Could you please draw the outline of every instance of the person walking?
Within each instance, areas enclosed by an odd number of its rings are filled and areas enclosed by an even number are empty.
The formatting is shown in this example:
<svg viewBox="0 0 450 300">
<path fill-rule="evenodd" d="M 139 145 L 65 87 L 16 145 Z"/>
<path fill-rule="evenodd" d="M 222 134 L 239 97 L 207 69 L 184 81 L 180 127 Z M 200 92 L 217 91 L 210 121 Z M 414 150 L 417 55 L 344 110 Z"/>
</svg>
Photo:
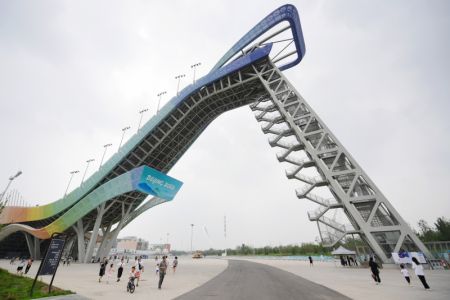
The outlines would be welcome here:
<svg viewBox="0 0 450 300">
<path fill-rule="evenodd" d="M 156 265 L 155 274 L 157 277 L 159 273 L 159 260 L 157 255 L 155 258 Z"/>
<path fill-rule="evenodd" d="M 33 262 L 33 259 L 30 258 L 27 263 L 25 270 L 25 274 L 27 274 Z"/>
<path fill-rule="evenodd" d="M 374 260 L 372 256 L 369 261 L 369 267 L 371 268 L 372 276 L 372 277 L 375 281 L 377 285 L 381 283 L 381 280 L 379 274 L 380 273 L 379 268 L 379 266 Z"/>
<path fill-rule="evenodd" d="M 400 271 L 404 277 L 408 284 L 409 286 L 410 284 L 410 277 L 409 272 L 406 268 L 404 264 L 400 264 L 400 269 L 401 267 Z"/>
<path fill-rule="evenodd" d="M 109 285 L 109 281 L 113 276 L 115 272 L 114 267 L 114 265 L 115 264 L 111 263 L 108 270 L 107 275 L 107 282 Z"/>
<path fill-rule="evenodd" d="M 173 264 L 173 273 L 177 272 L 176 271 L 176 269 L 178 265 L 178 258 L 176 255 L 175 257 L 172 264 Z"/>
<path fill-rule="evenodd" d="M 159 278 L 158 289 L 162 289 L 161 288 L 164 278 L 165 277 L 168 265 L 166 258 L 168 257 L 164 256 L 163 255 L 162 260 L 159 264 Z"/>
<path fill-rule="evenodd" d="M 415 273 L 422 283 L 425 289 L 427 290 L 431 289 L 426 281 L 423 267 L 417 259 L 416 257 L 412 257 L 412 266 L 415 271 Z"/>
<path fill-rule="evenodd" d="M 18 273 L 21 277 L 23 274 L 23 269 L 25 265 L 25 259 L 22 259 L 17 268 L 17 275 Z"/>
<path fill-rule="evenodd" d="M 310 267 L 313 267 L 313 258 L 310 256 L 308 256 L 309 261 L 310 263 Z"/>
<path fill-rule="evenodd" d="M 101 264 L 100 265 L 99 276 L 99 280 L 98 280 L 100 283 L 102 278 L 105 274 L 105 270 L 107 266 L 108 262 L 109 261 L 105 258 L 103 258 L 103 260 Z"/>
<path fill-rule="evenodd" d="M 123 272 L 124 263 L 124 259 L 122 258 L 120 262 L 118 263 L 117 278 L 117 282 L 119 282 Z"/>
</svg>

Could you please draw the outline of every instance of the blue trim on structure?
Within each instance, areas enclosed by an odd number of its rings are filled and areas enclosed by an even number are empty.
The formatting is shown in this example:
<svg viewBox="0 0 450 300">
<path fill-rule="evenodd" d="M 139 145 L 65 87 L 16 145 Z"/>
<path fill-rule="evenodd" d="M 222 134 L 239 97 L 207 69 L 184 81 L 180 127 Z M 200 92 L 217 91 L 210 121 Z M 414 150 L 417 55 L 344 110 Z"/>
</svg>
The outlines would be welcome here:
<svg viewBox="0 0 450 300">
<path fill-rule="evenodd" d="M 212 72 L 222 67 L 228 61 L 245 47 L 247 46 L 267 31 L 283 21 L 288 21 L 290 24 L 297 52 L 297 59 L 278 68 L 283 71 L 296 65 L 301 61 L 305 54 L 306 50 L 299 15 L 297 9 L 291 3 L 280 7 L 271 13 L 256 25 L 235 44 L 219 61 L 213 68 L 211 71 Z"/>
<path fill-rule="evenodd" d="M 58 214 L 74 205 L 90 193 L 122 162 L 142 141 L 152 131 L 185 100 L 203 87 L 208 85 L 257 61 L 268 56 L 272 48 L 272 44 L 269 43 L 231 62 L 224 66 L 225 63 L 239 51 L 238 49 L 250 43 L 269 29 L 279 23 L 286 20 L 290 23 L 293 34 L 296 47 L 298 52 L 298 56 L 296 60 L 281 67 L 282 70 L 289 68 L 299 63 L 303 57 L 305 52 L 305 48 L 298 13 L 295 7 L 291 5 L 284 5 L 273 12 L 261 21 L 238 42 L 219 62 L 213 70 L 203 77 L 199 79 L 193 84 L 189 85 L 180 91 L 180 93 L 163 106 L 159 112 L 143 125 L 141 129 L 136 133 L 126 142 L 122 146 L 117 152 L 102 165 L 100 169 L 89 177 L 77 188 L 72 191 L 65 197 L 46 205 L 53 206 L 52 211 L 53 214 Z M 27 221 L 34 221 L 48 218 L 52 215 L 37 215 L 36 218 Z"/>
</svg>

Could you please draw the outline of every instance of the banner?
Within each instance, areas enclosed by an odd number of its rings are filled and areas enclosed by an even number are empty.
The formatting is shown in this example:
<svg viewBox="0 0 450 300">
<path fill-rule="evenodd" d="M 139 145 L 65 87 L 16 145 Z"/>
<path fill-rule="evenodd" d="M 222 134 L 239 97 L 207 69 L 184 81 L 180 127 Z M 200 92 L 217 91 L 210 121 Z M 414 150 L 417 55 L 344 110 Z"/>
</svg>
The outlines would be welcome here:
<svg viewBox="0 0 450 300">
<path fill-rule="evenodd" d="M 412 264 L 412 258 L 414 257 L 422 264 L 426 264 L 427 262 L 425 257 L 423 253 L 419 252 L 400 252 L 398 253 L 394 252 L 393 251 L 392 256 L 393 259 L 396 264 Z"/>
</svg>

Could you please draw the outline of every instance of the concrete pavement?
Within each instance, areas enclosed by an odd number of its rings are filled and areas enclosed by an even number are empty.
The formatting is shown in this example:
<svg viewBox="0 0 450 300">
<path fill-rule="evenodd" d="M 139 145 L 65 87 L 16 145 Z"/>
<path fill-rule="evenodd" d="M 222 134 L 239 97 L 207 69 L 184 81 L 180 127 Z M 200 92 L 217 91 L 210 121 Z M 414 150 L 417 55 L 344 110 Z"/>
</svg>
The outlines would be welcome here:
<svg viewBox="0 0 450 300">
<path fill-rule="evenodd" d="M 177 298 L 179 300 L 190 300 L 215 299 L 219 300 L 234 299 L 256 299 L 261 300 L 284 299 L 295 299 L 300 300 L 304 299 L 317 300 L 348 300 L 349 298 L 328 288 L 312 282 L 288 272 L 263 264 L 239 260 L 230 260 L 226 270 L 200 287 Z"/>
<path fill-rule="evenodd" d="M 194 260 L 186 256 L 183 256 L 179 258 L 178 268 L 174 275 L 171 269 L 166 276 L 161 290 L 157 289 L 159 277 L 155 275 L 156 266 L 154 260 L 150 259 L 143 261 L 145 270 L 142 277 L 142 280 L 133 295 L 127 294 L 126 287 L 128 276 L 131 266 L 131 259 L 129 265 L 125 267 L 121 282 L 116 282 L 115 276 L 106 284 L 106 275 L 100 284 L 98 281 L 99 264 L 75 264 L 73 263 L 69 266 L 60 265 L 53 284 L 58 287 L 74 291 L 79 295 L 83 296 L 89 299 L 106 299 L 111 300 L 118 299 L 122 299 L 129 296 L 136 300 L 141 299 L 172 299 L 200 286 L 214 277 L 226 269 L 229 261 L 217 259 L 204 259 Z M 0 260 L 0 268 L 6 269 L 14 274 L 18 264 L 10 265 L 8 260 Z M 33 263 L 28 276 L 34 278 L 41 261 Z M 48 283 L 52 277 L 49 276 L 42 276 L 43 281 Z"/>
<path fill-rule="evenodd" d="M 381 285 L 376 285 L 371 277 L 369 269 L 355 268 L 345 268 L 338 266 L 331 262 L 314 262 L 314 267 L 309 267 L 309 262 L 303 261 L 273 260 L 261 259 L 249 259 L 249 261 L 261 263 L 287 271 L 327 287 L 343 294 L 353 299 L 376 300 L 384 299 L 395 300 L 411 299 L 418 300 L 446 300 L 450 299 L 450 271 L 446 270 L 425 270 L 426 279 L 431 288 L 431 291 L 425 291 L 419 280 L 415 275 L 413 270 L 409 270 L 411 278 L 411 286 L 408 286 L 399 269 L 397 266 L 392 266 L 382 269 L 380 273 L 381 281 Z"/>
</svg>

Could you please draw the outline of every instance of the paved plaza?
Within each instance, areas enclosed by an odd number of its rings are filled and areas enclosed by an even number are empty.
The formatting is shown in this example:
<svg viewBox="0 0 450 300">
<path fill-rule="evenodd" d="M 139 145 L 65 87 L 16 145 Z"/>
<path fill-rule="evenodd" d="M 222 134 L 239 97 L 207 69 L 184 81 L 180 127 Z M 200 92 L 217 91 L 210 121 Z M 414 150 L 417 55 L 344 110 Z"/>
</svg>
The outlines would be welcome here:
<svg viewBox="0 0 450 300">
<path fill-rule="evenodd" d="M 225 270 L 228 264 L 227 260 L 211 259 L 206 259 L 194 260 L 188 257 L 179 257 L 179 263 L 175 276 L 170 269 L 164 280 L 163 286 L 161 290 L 157 289 L 159 277 L 155 275 L 156 266 L 153 259 L 143 260 L 144 270 L 142 280 L 133 295 L 127 294 L 126 287 L 128 275 L 131 265 L 131 259 L 129 265 L 125 267 L 121 282 L 116 282 L 116 278 L 112 278 L 109 284 L 106 283 L 106 275 L 100 284 L 98 281 L 99 264 L 79 264 L 73 263 L 69 266 L 59 265 L 53 285 L 65 289 L 71 290 L 89 299 L 123 299 L 128 296 L 136 300 L 141 299 L 172 299 L 200 286 Z M 6 269 L 14 273 L 18 264 L 10 265 L 8 260 L 0 260 L 0 268 Z M 35 262 L 29 272 L 28 276 L 34 278 L 40 262 Z M 49 276 L 42 276 L 43 281 L 48 283 L 52 277 Z"/>
<path fill-rule="evenodd" d="M 242 259 L 271 266 L 301 277 L 314 283 L 326 287 L 352 299 L 376 300 L 383 299 L 431 299 L 436 300 L 450 299 L 450 272 L 441 270 L 432 271 L 426 270 L 426 277 L 431 287 L 431 291 L 425 291 L 416 277 L 411 270 L 412 284 L 408 286 L 397 268 L 389 267 L 381 270 L 381 285 L 375 285 L 368 269 L 350 268 L 343 268 L 330 262 L 315 262 L 313 267 L 309 267 L 309 262 L 299 261 L 258 259 L 231 258 L 235 266 Z M 65 289 L 69 289 L 89 299 L 121 299 L 128 296 L 138 299 L 173 299 L 194 290 L 213 279 L 226 278 L 221 273 L 229 266 L 228 260 L 210 258 L 195 260 L 188 257 L 179 257 L 179 267 L 175 275 L 169 272 L 164 281 L 162 290 L 157 289 L 158 278 L 155 274 L 154 260 L 144 260 L 145 270 L 142 281 L 132 296 L 126 293 L 126 280 L 128 272 L 128 266 L 124 272 L 121 282 L 117 283 L 113 278 L 108 285 L 104 276 L 102 283 L 98 283 L 99 264 L 72 264 L 68 267 L 61 265 L 58 270 L 54 285 Z M 8 260 L 0 260 L 0 267 L 15 273 L 18 264 L 10 265 Z M 34 277 L 40 262 L 35 262 L 28 275 Z M 235 287 L 237 283 L 230 282 L 221 284 L 230 288 Z M 303 287 L 306 296 L 309 292 L 308 287 L 313 285 L 309 284 Z M 42 281 L 49 282 L 50 276 L 44 276 Z M 260 281 L 260 284 L 273 284 L 273 282 L 265 283 Z M 298 277 L 299 283 L 303 280 Z M 298 299 L 303 299 L 300 295 Z"/>
<path fill-rule="evenodd" d="M 418 278 L 414 275 L 414 271 L 410 269 L 411 281 L 411 286 L 408 286 L 405 280 L 398 269 L 391 265 L 381 270 L 380 274 L 381 280 L 381 285 L 376 285 L 371 277 L 369 269 L 361 268 L 345 268 L 338 266 L 331 262 L 314 262 L 314 267 L 309 267 L 309 262 L 303 261 L 276 260 L 258 259 L 248 259 L 251 261 L 270 265 L 292 273 L 314 282 L 325 286 L 353 299 L 375 300 L 412 299 L 421 299 L 446 300 L 450 299 L 450 271 L 442 270 L 426 270 L 425 272 L 427 281 L 431 287 L 431 291 L 425 291 Z"/>
</svg>

